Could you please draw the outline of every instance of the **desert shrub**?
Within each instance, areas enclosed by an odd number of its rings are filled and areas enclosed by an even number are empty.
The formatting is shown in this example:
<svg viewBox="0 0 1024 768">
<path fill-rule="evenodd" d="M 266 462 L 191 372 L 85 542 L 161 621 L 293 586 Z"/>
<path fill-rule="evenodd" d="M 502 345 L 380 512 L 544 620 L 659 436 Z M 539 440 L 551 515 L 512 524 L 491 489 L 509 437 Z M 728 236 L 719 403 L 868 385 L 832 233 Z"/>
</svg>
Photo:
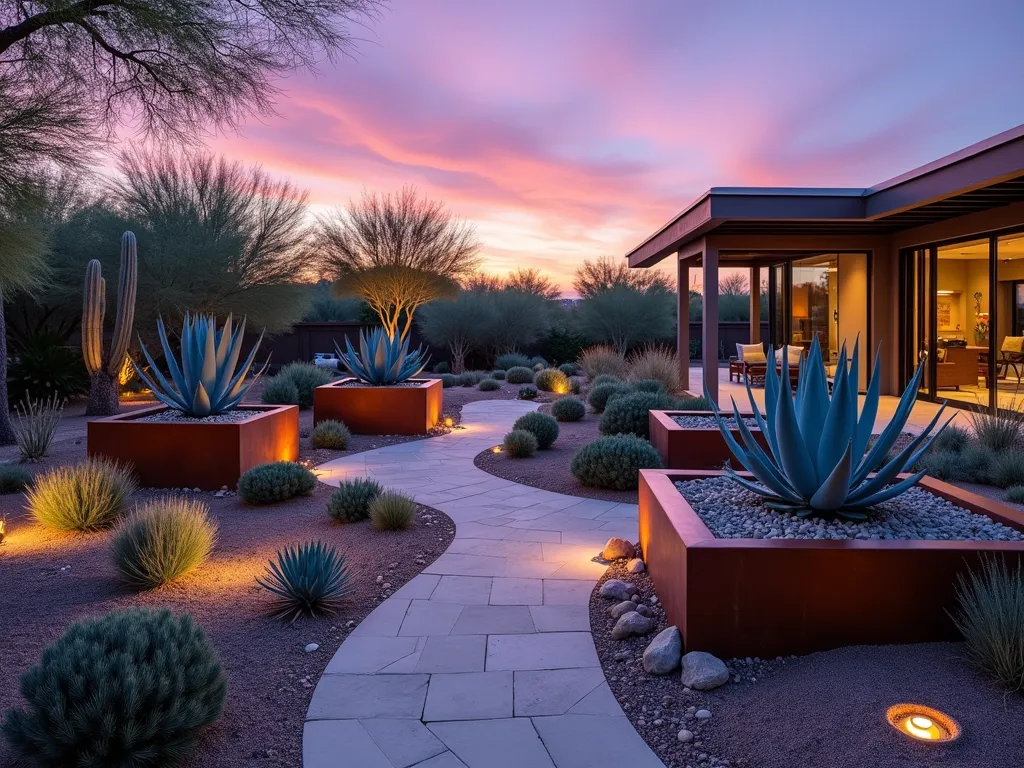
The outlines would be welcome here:
<svg viewBox="0 0 1024 768">
<path fill-rule="evenodd" d="M 125 512 L 128 500 L 137 488 L 134 474 L 130 468 L 102 458 L 93 458 L 72 466 L 56 467 L 36 477 L 34 487 L 27 493 L 27 506 L 35 521 L 47 527 L 63 530 L 93 531 L 112 526 Z"/>
<path fill-rule="evenodd" d="M 31 766 L 59 768 L 77 766 L 169 766 L 182 764 L 194 749 L 202 729 L 219 719 L 227 692 L 227 678 L 205 633 L 189 615 L 174 616 L 167 610 L 131 609 L 77 622 L 43 652 L 41 662 L 22 675 L 20 688 L 28 708 L 9 710 L 2 728 L 15 754 Z"/>
<path fill-rule="evenodd" d="M 200 501 L 174 496 L 148 502 L 123 519 L 116 528 L 111 545 L 111 553 L 114 565 L 123 580 L 137 589 L 150 589 L 177 579 L 205 562 L 213 548 L 218 527 L 209 519 L 207 506 Z"/>
<path fill-rule="evenodd" d="M 559 370 L 550 368 L 539 371 L 535 376 L 533 380 L 535 386 L 540 390 L 550 392 L 567 393 L 569 390 L 569 381 L 567 376 Z"/>
<path fill-rule="evenodd" d="M 8 464 L 0 464 L 0 494 L 17 493 L 29 488 L 33 483 L 33 475 L 24 468 Z"/>
<path fill-rule="evenodd" d="M 498 391 L 501 387 L 500 381 L 490 378 L 485 378 L 479 384 L 479 389 L 482 391 Z"/>
<path fill-rule="evenodd" d="M 610 374 L 599 374 L 590 381 L 590 386 L 592 388 L 606 384 L 613 384 L 620 385 L 624 383 L 622 379 Z"/>
<path fill-rule="evenodd" d="M 655 380 L 660 382 L 664 391 L 671 394 L 679 390 L 681 385 L 679 373 L 679 362 L 675 352 L 666 347 L 653 344 L 647 344 L 629 358 L 629 378 L 634 381 Z"/>
<path fill-rule="evenodd" d="M 460 381 L 459 376 L 451 374 L 445 374 L 441 376 L 442 386 L 444 388 L 451 388 L 458 385 Z"/>
<path fill-rule="evenodd" d="M 385 531 L 405 530 L 411 524 L 415 516 L 416 504 L 411 498 L 397 491 L 387 490 L 378 495 L 369 505 L 369 515 L 373 526 L 376 530 Z"/>
<path fill-rule="evenodd" d="M 970 444 L 961 452 L 929 450 L 918 462 L 914 469 L 926 471 L 928 475 L 940 480 L 954 482 L 991 483 L 995 462 L 995 454 L 980 445 Z"/>
<path fill-rule="evenodd" d="M 264 383 L 261 395 L 262 403 L 270 405 L 299 405 L 299 393 L 295 383 L 290 379 L 279 375 L 268 379 Z"/>
<path fill-rule="evenodd" d="M 634 392 L 609 399 L 599 423 L 599 430 L 602 435 L 632 434 L 645 438 L 649 437 L 649 411 L 671 409 L 674 400 L 663 394 L 657 393 Z"/>
<path fill-rule="evenodd" d="M 244 501 L 250 504 L 264 504 L 287 500 L 295 496 L 311 494 L 317 483 L 316 476 L 309 470 L 296 462 L 280 461 L 263 464 L 252 468 L 242 475 L 238 482 L 238 492 Z"/>
<path fill-rule="evenodd" d="M 537 365 L 541 366 L 541 369 L 548 367 L 548 362 L 544 357 L 540 356 L 532 356 L 528 362 L 529 366 L 537 370 Z"/>
<path fill-rule="evenodd" d="M 968 414 L 977 440 L 982 446 L 996 452 L 1003 451 L 1018 445 L 1024 433 L 1024 412 L 1005 412 L 997 416 L 987 412 L 973 412 Z"/>
<path fill-rule="evenodd" d="M 337 521 L 342 523 L 363 521 L 369 517 L 369 504 L 380 495 L 383 489 L 377 481 L 367 478 L 357 478 L 343 481 L 332 495 L 327 506 L 328 515 Z"/>
<path fill-rule="evenodd" d="M 537 398 L 538 394 L 537 388 L 532 385 L 527 385 L 520 388 L 517 395 L 517 399 L 524 400 L 533 400 Z"/>
<path fill-rule="evenodd" d="M 54 394 L 47 400 L 33 401 L 27 395 L 22 404 L 14 406 L 17 417 L 11 423 L 22 460 L 37 461 L 45 456 L 62 416 L 64 402 Z"/>
<path fill-rule="evenodd" d="M 451 368 L 448 362 L 442 360 L 433 366 L 433 372 L 436 374 L 445 374 L 451 372 Z"/>
<path fill-rule="evenodd" d="M 59 399 L 74 398 L 88 391 L 89 379 L 80 350 L 66 345 L 66 341 L 61 334 L 49 329 L 44 329 L 27 335 L 20 343 L 15 344 L 13 337 L 9 351 L 13 357 L 9 360 L 7 380 L 9 402 L 19 402 L 28 396 L 45 398 L 55 396 Z"/>
<path fill-rule="evenodd" d="M 329 419 L 321 421 L 315 425 L 311 433 L 311 443 L 314 448 L 337 450 L 345 450 L 351 438 L 351 433 L 345 424 L 337 420 Z"/>
<path fill-rule="evenodd" d="M 584 418 L 586 414 L 586 408 L 583 402 L 577 397 L 569 396 L 558 400 L 551 406 L 551 412 L 555 419 L 560 422 L 573 422 L 578 421 Z"/>
<path fill-rule="evenodd" d="M 626 490 L 638 488 L 639 469 L 662 468 L 662 463 L 659 454 L 649 442 L 634 435 L 616 435 L 599 438 L 586 445 L 574 456 L 571 466 L 572 473 L 583 485 L 618 490 Z"/>
<path fill-rule="evenodd" d="M 1015 485 L 1006 489 L 1006 496 L 1009 501 L 1016 504 L 1024 504 L 1024 485 Z"/>
<path fill-rule="evenodd" d="M 702 396 L 685 396 L 676 399 L 673 408 L 677 410 L 694 411 L 712 411 L 712 404 L 708 399 Z"/>
<path fill-rule="evenodd" d="M 1024 450 L 1018 449 L 1013 449 L 994 454 L 991 466 L 991 483 L 1001 488 L 1007 488 L 1018 485 L 1024 485 Z"/>
<path fill-rule="evenodd" d="M 570 392 L 575 395 L 581 395 L 583 388 L 583 379 L 579 377 L 571 377 L 570 380 Z"/>
<path fill-rule="evenodd" d="M 660 381 L 653 379 L 642 379 L 644 380 L 631 381 L 630 386 L 635 392 L 660 393 L 666 392 L 664 386 Z"/>
<path fill-rule="evenodd" d="M 298 395 L 298 404 L 301 410 L 313 408 L 314 394 L 315 388 L 332 382 L 332 375 L 328 370 L 307 362 L 295 362 L 283 366 L 275 378 L 284 378 L 291 381 L 295 385 Z"/>
<path fill-rule="evenodd" d="M 491 372 L 490 376 L 492 379 L 500 381 L 505 380 L 506 376 L 506 370 L 496 369 Z"/>
<path fill-rule="evenodd" d="M 958 610 L 953 618 L 965 640 L 969 658 L 976 667 L 990 674 L 1009 690 L 1017 692 L 1024 690 L 1024 570 L 1019 562 L 1013 569 L 1004 559 L 993 557 L 984 559 L 980 572 L 971 570 L 968 576 L 958 575 Z"/>
<path fill-rule="evenodd" d="M 339 554 L 334 546 L 318 541 L 312 541 L 299 545 L 285 547 L 277 552 L 277 559 L 269 562 L 263 575 L 256 578 L 257 583 L 274 596 L 272 611 L 275 616 L 293 621 L 302 616 L 317 616 L 335 613 L 339 610 L 346 595 L 351 592 L 350 575 L 343 555 Z"/>
<path fill-rule="evenodd" d="M 582 352 L 578 360 L 577 364 L 586 374 L 591 381 L 601 374 L 607 374 L 622 379 L 626 377 L 628 368 L 625 358 L 609 345 L 597 345 L 588 348 Z"/>
<path fill-rule="evenodd" d="M 557 421 L 550 415 L 534 411 L 523 415 L 516 420 L 513 425 L 513 430 L 525 430 L 532 433 L 537 439 L 539 449 L 549 449 L 558 437 L 559 429 Z"/>
<path fill-rule="evenodd" d="M 558 366 L 558 370 L 560 371 L 568 377 L 573 377 L 576 373 L 576 366 L 572 363 L 564 363 Z"/>
<path fill-rule="evenodd" d="M 588 396 L 588 402 L 596 413 L 602 413 L 606 408 L 609 398 L 616 394 L 625 393 L 629 391 L 628 387 L 623 384 L 616 384 L 609 383 L 596 386 L 591 389 Z"/>
<path fill-rule="evenodd" d="M 959 453 L 966 449 L 971 441 L 971 434 L 966 428 L 956 425 L 951 425 L 945 427 L 933 441 L 930 450 L 941 452 L 946 452 Z"/>
<path fill-rule="evenodd" d="M 494 368 L 506 371 L 518 367 L 531 367 L 530 359 L 524 355 L 516 353 L 506 353 L 497 356 L 494 362 Z"/>
<path fill-rule="evenodd" d="M 506 380 L 512 384 L 519 384 L 532 383 L 535 374 L 531 368 L 524 366 L 511 367 L 506 372 Z"/>
<path fill-rule="evenodd" d="M 520 429 L 514 429 L 505 435 L 503 443 L 505 452 L 512 458 L 524 458 L 533 456 L 538 448 L 538 442 L 536 436 L 531 432 Z"/>
</svg>

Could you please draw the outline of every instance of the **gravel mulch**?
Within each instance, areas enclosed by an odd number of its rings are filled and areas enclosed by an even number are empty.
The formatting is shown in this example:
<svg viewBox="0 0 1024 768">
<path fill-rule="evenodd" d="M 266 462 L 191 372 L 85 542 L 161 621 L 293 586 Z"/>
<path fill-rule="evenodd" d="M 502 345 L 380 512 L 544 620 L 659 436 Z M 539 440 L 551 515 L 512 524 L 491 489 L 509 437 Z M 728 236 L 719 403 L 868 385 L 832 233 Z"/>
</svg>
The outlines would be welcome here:
<svg viewBox="0 0 1024 768">
<path fill-rule="evenodd" d="M 681 427 L 689 429 L 719 429 L 717 421 L 714 416 L 691 416 L 675 416 L 671 419 Z M 758 423 L 756 419 L 752 417 L 744 417 L 743 422 L 749 429 L 759 429 Z M 735 417 L 728 413 L 724 413 L 723 417 L 727 426 L 735 426 Z"/>
<path fill-rule="evenodd" d="M 498 477 L 533 487 L 570 495 L 617 502 L 638 503 L 638 494 L 636 490 L 620 491 L 587 487 L 578 482 L 571 472 L 571 462 L 577 451 L 586 444 L 600 437 L 598 430 L 600 415 L 592 413 L 589 409 L 584 419 L 576 422 L 559 422 L 559 435 L 551 448 L 538 451 L 532 458 L 518 459 L 485 451 L 475 457 L 474 462 L 477 467 Z M 550 406 L 543 406 L 538 410 L 550 413 Z"/>
<path fill-rule="evenodd" d="M 716 538 L 870 540 L 1024 541 L 1024 534 L 988 517 L 962 508 L 919 487 L 911 488 L 899 496 L 870 508 L 868 520 L 861 522 L 814 518 L 802 519 L 794 515 L 768 508 L 763 498 L 742 488 L 727 477 L 713 477 L 697 480 L 675 482 L 676 487 Z"/>
<path fill-rule="evenodd" d="M 647 603 L 654 592 L 647 574 L 628 574 L 622 561 L 611 565 L 590 597 L 591 626 L 601 663 L 613 693 L 639 733 L 669 768 L 741 767 L 758 768 L 1002 768 L 1024 765 L 1024 740 L 1020 736 L 1020 723 L 1024 721 L 1024 695 L 1005 693 L 965 662 L 965 647 L 957 642 L 890 646 L 856 646 L 799 657 L 726 660 L 732 682 L 707 693 L 683 688 L 677 672 L 659 678 L 644 673 L 641 661 L 644 648 L 666 624 L 664 614 L 655 607 L 656 630 L 646 637 L 612 641 L 609 634 L 614 622 L 606 612 L 615 602 L 598 596 L 599 584 L 613 577 L 634 583 Z M 885 711 L 891 705 L 905 702 L 921 703 L 948 713 L 960 723 L 964 734 L 952 746 L 918 745 L 895 731 L 885 720 Z M 695 734 L 692 742 L 682 743 L 677 734 L 684 729 Z M 694 713 L 702 708 L 711 711 L 712 718 L 699 722 Z"/>
</svg>

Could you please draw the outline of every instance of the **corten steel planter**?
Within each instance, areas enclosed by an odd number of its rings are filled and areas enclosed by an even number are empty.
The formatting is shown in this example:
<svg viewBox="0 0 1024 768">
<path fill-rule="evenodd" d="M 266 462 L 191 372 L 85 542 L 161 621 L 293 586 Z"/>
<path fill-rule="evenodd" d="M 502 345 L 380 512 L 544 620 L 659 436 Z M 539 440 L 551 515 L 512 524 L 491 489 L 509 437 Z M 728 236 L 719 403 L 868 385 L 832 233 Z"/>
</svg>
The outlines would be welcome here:
<svg viewBox="0 0 1024 768">
<path fill-rule="evenodd" d="M 706 471 L 642 470 L 639 491 L 639 527 L 644 559 L 670 623 L 681 629 L 685 649 L 711 652 L 723 658 L 801 654 L 859 644 L 913 643 L 961 639 L 948 613 L 956 610 L 956 576 L 978 566 L 984 556 L 1008 557 L 1011 567 L 1024 560 L 1024 542 L 873 540 L 716 539 L 673 484 L 676 480 L 698 479 L 722 474 Z M 927 477 L 919 486 L 960 506 L 1024 532 L 1024 515 L 1001 504 Z"/>
<path fill-rule="evenodd" d="M 676 416 L 713 416 L 711 411 L 668 411 L 650 410 L 649 415 L 649 425 L 650 441 L 660 455 L 664 466 L 670 469 L 721 469 L 727 460 L 732 459 L 732 454 L 717 426 L 706 428 L 683 428 L 672 419 Z M 759 429 L 751 428 L 752 437 L 763 447 L 767 449 L 767 442 Z M 730 430 L 736 440 L 742 445 L 742 439 L 738 430 L 734 428 Z M 753 413 L 745 412 L 740 416 L 752 419 Z M 731 414 L 723 416 L 728 424 L 733 419 Z"/>
<path fill-rule="evenodd" d="M 139 418 L 168 409 L 163 405 L 114 416 L 90 420 L 87 426 L 87 451 L 89 456 L 102 456 L 133 465 L 143 487 L 167 488 L 182 487 L 216 490 L 223 487 L 234 488 L 240 476 L 251 467 L 270 462 L 297 460 L 299 454 L 298 407 L 293 405 L 279 406 L 241 405 L 237 410 L 251 412 L 251 416 L 242 421 L 221 423 L 145 422 Z"/>
<path fill-rule="evenodd" d="M 314 390 L 314 424 L 330 419 L 342 421 L 355 434 L 379 434 L 412 435 L 425 434 L 437 424 L 441 417 L 443 401 L 443 387 L 441 379 L 411 379 L 405 382 L 416 386 L 372 386 L 353 383 L 359 380 L 349 377 L 318 387 Z"/>
</svg>

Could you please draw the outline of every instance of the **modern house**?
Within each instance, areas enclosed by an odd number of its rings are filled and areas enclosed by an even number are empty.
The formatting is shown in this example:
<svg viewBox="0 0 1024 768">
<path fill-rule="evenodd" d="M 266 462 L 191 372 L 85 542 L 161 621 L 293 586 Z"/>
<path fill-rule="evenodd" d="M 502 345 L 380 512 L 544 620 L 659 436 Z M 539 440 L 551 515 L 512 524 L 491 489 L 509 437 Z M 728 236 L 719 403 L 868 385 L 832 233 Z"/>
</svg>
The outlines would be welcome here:
<svg viewBox="0 0 1024 768">
<path fill-rule="evenodd" d="M 645 268 L 668 258 L 677 259 L 679 318 L 689 317 L 688 270 L 701 268 L 704 286 L 718 286 L 720 268 L 750 268 L 751 286 L 757 286 L 767 272 L 770 339 L 761 339 L 759 322 L 751 322 L 751 341 L 808 347 L 817 333 L 825 353 L 834 363 L 843 340 L 861 339 L 861 388 L 865 387 L 877 345 L 882 344 L 882 394 L 901 394 L 920 360 L 927 366 L 919 398 L 981 409 L 1024 407 L 1024 124 L 917 169 L 870 188 L 713 188 L 626 255 L 631 267 Z M 706 292 L 703 301 L 702 350 L 704 371 L 717 370 L 719 348 L 717 292 Z M 689 349 L 689 324 L 681 322 L 678 331 L 679 350 Z M 751 289 L 751 319 L 760 317 L 760 295 Z M 679 356 L 684 381 L 688 381 L 689 363 L 685 352 Z M 707 376 L 708 390 L 717 398 L 718 376 Z"/>
</svg>

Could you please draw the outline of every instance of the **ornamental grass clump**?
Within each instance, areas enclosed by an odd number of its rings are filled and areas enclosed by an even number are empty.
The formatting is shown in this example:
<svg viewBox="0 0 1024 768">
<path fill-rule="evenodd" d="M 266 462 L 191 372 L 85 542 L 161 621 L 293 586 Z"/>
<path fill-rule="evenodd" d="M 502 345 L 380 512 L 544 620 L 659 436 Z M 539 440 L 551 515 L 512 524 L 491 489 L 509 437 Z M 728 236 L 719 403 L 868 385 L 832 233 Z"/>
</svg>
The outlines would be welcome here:
<svg viewBox="0 0 1024 768">
<path fill-rule="evenodd" d="M 1024 411 L 1006 410 L 997 415 L 987 412 L 972 412 L 968 414 L 977 441 L 983 446 L 994 452 L 1003 451 L 1020 445 L 1024 436 Z M 1011 402 L 1010 407 L 1015 409 L 1016 404 Z"/>
<path fill-rule="evenodd" d="M 536 436 L 531 432 L 521 429 L 515 429 L 506 434 L 503 441 L 504 452 L 511 458 L 525 458 L 532 457 L 536 452 L 538 445 Z"/>
<path fill-rule="evenodd" d="M 64 402 L 54 394 L 49 399 L 36 401 L 31 400 L 27 395 L 22 404 L 15 406 L 16 418 L 11 422 L 21 458 L 27 461 L 37 461 L 45 456 L 62 417 Z"/>
<path fill-rule="evenodd" d="M 1019 562 L 1013 568 L 1002 558 L 990 557 L 983 560 L 980 571 L 971 570 L 968 576 L 958 575 L 958 609 L 953 616 L 956 626 L 964 637 L 969 658 L 976 667 L 991 675 L 1009 691 L 1018 692 L 1024 690 L 1024 570 Z"/>
<path fill-rule="evenodd" d="M 488 392 L 500 390 L 501 386 L 500 382 L 492 378 L 485 378 L 479 384 L 479 390 Z"/>
<path fill-rule="evenodd" d="M 32 486 L 33 482 L 33 477 L 32 473 L 21 467 L 8 464 L 0 464 L 0 494 L 18 493 L 23 491 Z"/>
<path fill-rule="evenodd" d="M 633 434 L 646 439 L 649 435 L 649 410 L 671 410 L 674 404 L 673 399 L 662 393 L 633 392 L 610 398 L 599 422 L 599 431 L 602 435 Z"/>
<path fill-rule="evenodd" d="M 302 616 L 312 617 L 336 613 L 342 606 L 345 598 L 353 589 L 344 556 L 338 553 L 335 547 L 319 541 L 312 541 L 298 545 L 285 547 L 277 552 L 277 559 L 269 562 L 263 575 L 256 578 L 257 583 L 273 595 L 272 612 L 276 617 L 293 622 Z"/>
<path fill-rule="evenodd" d="M 525 367 L 529 368 L 532 364 L 529 358 L 524 355 L 516 353 L 506 353 L 496 356 L 494 363 L 494 368 L 506 371 L 518 367 Z"/>
<path fill-rule="evenodd" d="M 412 499 L 398 491 L 386 490 L 378 495 L 369 505 L 369 514 L 373 527 L 379 531 L 392 531 L 403 530 L 409 527 L 415 517 L 416 505 Z"/>
<path fill-rule="evenodd" d="M 551 408 L 551 414 L 558 422 L 573 422 L 578 421 L 584 418 L 586 414 L 586 406 L 580 399 L 574 396 L 567 396 L 556 401 Z"/>
<path fill-rule="evenodd" d="M 943 452 L 960 453 L 967 449 L 972 442 L 970 431 L 963 427 L 955 424 L 950 424 L 939 434 L 935 438 L 932 444 L 932 452 Z"/>
<path fill-rule="evenodd" d="M 351 439 L 351 433 L 345 424 L 337 420 L 330 419 L 321 421 L 315 425 L 311 433 L 311 445 L 318 449 L 345 450 Z"/>
<path fill-rule="evenodd" d="M 327 369 L 308 362 L 293 362 L 281 368 L 275 379 L 290 382 L 294 385 L 297 393 L 297 404 L 301 410 L 307 410 L 313 407 L 316 388 L 330 383 L 333 379 L 331 372 Z"/>
<path fill-rule="evenodd" d="M 510 368 L 506 372 L 506 380 L 512 384 L 521 384 L 532 383 L 534 378 L 534 372 L 531 368 L 524 366 L 518 366 Z"/>
<path fill-rule="evenodd" d="M 372 501 L 380 495 L 383 489 L 377 481 L 367 478 L 357 478 L 343 481 L 332 495 L 327 506 L 328 515 L 335 520 L 342 523 L 358 522 L 369 518 L 369 507 Z"/>
<path fill-rule="evenodd" d="M 525 430 L 533 434 L 537 440 L 537 446 L 541 449 L 547 449 L 551 447 L 559 435 L 559 427 L 557 421 L 549 415 L 533 411 L 518 418 L 513 425 L 513 430 Z"/>
<path fill-rule="evenodd" d="M 1024 504 L 1024 485 L 1015 485 L 1006 489 L 1006 496 L 1009 501 L 1016 504 Z"/>
<path fill-rule="evenodd" d="M 534 377 L 533 382 L 538 389 L 543 391 L 564 394 L 569 392 L 569 380 L 567 375 L 560 370 L 548 368 L 540 371 Z"/>
<path fill-rule="evenodd" d="M 578 367 L 583 370 L 591 381 L 601 374 L 607 374 L 623 380 L 628 375 L 628 366 L 624 357 L 619 352 L 609 345 L 595 345 L 584 350 L 577 361 Z"/>
<path fill-rule="evenodd" d="M 210 519 L 208 507 L 199 500 L 171 496 L 145 503 L 118 524 L 111 543 L 111 554 L 114 565 L 123 581 L 137 589 L 143 590 L 155 588 L 185 575 L 206 561 L 215 544 L 217 525 Z"/>
<path fill-rule="evenodd" d="M 118 521 L 126 510 L 129 498 L 138 488 L 133 471 L 126 466 L 103 458 L 90 458 L 77 465 L 57 467 L 37 476 L 34 485 L 27 494 L 27 506 L 34 520 L 44 526 L 60 530 L 90 532 L 110 527 Z"/>
<path fill-rule="evenodd" d="M 901 481 L 896 475 L 915 465 L 932 444 L 931 434 L 945 409 L 944 403 L 927 427 L 890 460 L 886 460 L 912 411 L 925 366 L 920 365 L 903 393 L 890 421 L 874 443 L 868 448 L 878 408 L 882 365 L 879 347 L 864 403 L 858 417 L 859 341 L 855 344 L 852 361 L 849 365 L 845 342 L 840 350 L 833 387 L 830 394 L 817 335 L 801 368 L 794 399 L 790 386 L 788 356 L 783 356 L 781 376 L 773 366 L 768 366 L 765 381 L 765 417 L 760 414 L 748 380 L 747 387 L 750 408 L 769 446 L 766 451 L 756 442 L 733 400 L 733 422 L 727 422 L 712 401 L 714 415 L 724 440 L 739 463 L 756 478 L 750 481 L 727 468 L 726 473 L 735 483 L 766 499 L 767 507 L 803 517 L 814 515 L 864 521 L 870 507 L 898 496 L 917 483 L 926 472 L 921 470 Z M 740 432 L 742 444 L 733 437 L 732 428 Z"/>
<path fill-rule="evenodd" d="M 227 691 L 227 677 L 203 629 L 188 615 L 175 616 L 167 610 L 130 609 L 75 623 L 43 653 L 41 662 L 22 675 L 20 689 L 28 707 L 9 710 L 2 728 L 15 756 L 37 768 L 105 768 L 109 766 L 179 766 L 193 753 L 203 729 L 216 721 L 222 713 Z"/>
<path fill-rule="evenodd" d="M 299 405 L 299 392 L 295 383 L 290 378 L 279 375 L 270 378 L 265 381 L 261 394 L 261 401 L 268 405 Z"/>
<path fill-rule="evenodd" d="M 927 475 L 943 481 L 988 484 L 992 482 L 996 455 L 983 446 L 971 443 L 961 451 L 945 450 L 936 450 L 934 446 L 913 465 L 914 471 L 924 471 Z"/>
<path fill-rule="evenodd" d="M 615 435 L 600 438 L 585 445 L 574 457 L 571 464 L 571 472 L 583 485 L 614 490 L 626 490 L 637 489 L 639 482 L 639 469 L 660 469 L 663 465 L 657 450 L 647 441 L 634 435 Z"/>
<path fill-rule="evenodd" d="M 1008 488 L 1012 486 L 1024 485 L 1024 450 L 1017 448 L 993 454 L 993 458 L 991 466 L 991 483 L 1000 488 Z"/>
<path fill-rule="evenodd" d="M 311 471 L 297 463 L 284 461 L 263 464 L 252 468 L 244 473 L 238 481 L 238 492 L 244 501 L 250 504 L 267 504 L 286 500 L 299 495 L 311 495 L 318 481 Z"/>
<path fill-rule="evenodd" d="M 628 363 L 628 375 L 629 379 L 636 382 L 654 380 L 660 382 L 663 391 L 672 394 L 681 388 L 678 357 L 672 349 L 654 344 L 647 344 L 630 357 Z"/>
</svg>

